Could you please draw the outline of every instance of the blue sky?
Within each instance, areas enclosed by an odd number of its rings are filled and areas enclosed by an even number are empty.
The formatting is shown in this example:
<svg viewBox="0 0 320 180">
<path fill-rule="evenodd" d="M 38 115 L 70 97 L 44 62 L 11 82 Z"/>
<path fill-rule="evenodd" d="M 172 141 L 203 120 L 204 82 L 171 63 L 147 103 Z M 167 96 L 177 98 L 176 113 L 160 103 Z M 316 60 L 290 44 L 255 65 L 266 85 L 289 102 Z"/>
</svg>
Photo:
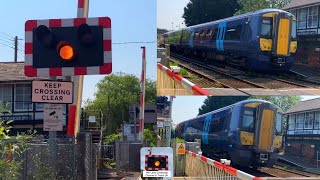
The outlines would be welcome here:
<svg viewBox="0 0 320 180">
<path fill-rule="evenodd" d="M 109 16 L 112 20 L 112 38 L 113 42 L 156 42 L 156 7 L 157 5 L 155 0 L 103 0 L 90 0 L 89 9 L 89 17 Z M 0 57 L 0 61 L 13 61 L 13 49 L 2 45 L 1 43 L 11 46 L 10 36 L 17 36 L 24 39 L 24 25 L 26 20 L 31 19 L 75 18 L 77 13 L 77 0 L 56 0 L 52 1 L 46 0 L 29 0 L 27 1 L 17 0 L 0 1 Z M 141 46 L 146 46 L 147 54 L 147 78 L 156 79 L 156 43 L 148 44 L 135 44 L 113 45 L 113 72 L 122 72 L 136 75 L 140 78 L 141 70 Z M 84 85 L 83 100 L 94 97 L 96 90 L 95 84 L 105 76 L 100 75 L 85 76 Z M 24 41 L 20 40 L 18 60 L 22 62 L 24 51 Z"/>
<path fill-rule="evenodd" d="M 173 24 L 173 29 L 179 29 L 180 24 L 180 28 L 185 27 L 183 23 L 184 23 L 184 19 L 182 17 L 184 10 L 183 10 L 190 0 L 158 0 L 157 3 L 157 27 L 160 28 L 164 28 L 168 30 L 172 30 L 172 22 Z"/>
<path fill-rule="evenodd" d="M 198 109 L 202 106 L 203 102 L 206 98 L 207 97 L 201 96 L 179 96 L 175 98 L 174 98 L 173 102 L 172 117 L 174 124 L 177 124 L 181 122 L 192 118 L 197 116 L 198 112 Z M 319 98 L 320 96 L 301 96 L 303 101 L 306 100 L 317 98 Z"/>
</svg>

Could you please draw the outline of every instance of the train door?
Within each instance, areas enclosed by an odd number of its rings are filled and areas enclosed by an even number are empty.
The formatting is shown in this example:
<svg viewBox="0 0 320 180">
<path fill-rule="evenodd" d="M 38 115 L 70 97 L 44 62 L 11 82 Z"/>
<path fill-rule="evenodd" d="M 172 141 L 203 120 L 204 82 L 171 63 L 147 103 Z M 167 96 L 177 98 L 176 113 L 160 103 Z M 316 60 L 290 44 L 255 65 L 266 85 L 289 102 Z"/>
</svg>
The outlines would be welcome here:
<svg viewBox="0 0 320 180">
<path fill-rule="evenodd" d="M 216 46 L 218 51 L 224 51 L 224 40 L 226 29 L 226 21 L 222 21 L 224 22 L 219 23 L 217 36 L 216 41 Z"/>
<path fill-rule="evenodd" d="M 275 109 L 271 108 L 269 104 L 261 104 L 260 106 L 259 104 L 257 118 L 258 119 L 256 127 L 256 133 L 257 135 L 255 141 L 256 141 L 257 149 L 261 151 L 273 151 L 274 128 L 275 116 L 276 118 Z"/>
<path fill-rule="evenodd" d="M 274 39 L 275 43 L 275 52 L 277 55 L 288 56 L 290 51 L 290 42 L 291 34 L 290 36 L 291 26 L 291 22 L 289 18 L 285 17 L 285 15 L 280 13 L 281 14 L 276 15 L 276 28 L 277 26 L 275 37 Z"/>
<path fill-rule="evenodd" d="M 205 144 L 209 144 L 209 139 L 208 137 L 209 129 L 212 117 L 212 114 L 208 114 L 210 115 L 205 116 L 203 128 L 202 133 L 202 143 Z"/>
</svg>

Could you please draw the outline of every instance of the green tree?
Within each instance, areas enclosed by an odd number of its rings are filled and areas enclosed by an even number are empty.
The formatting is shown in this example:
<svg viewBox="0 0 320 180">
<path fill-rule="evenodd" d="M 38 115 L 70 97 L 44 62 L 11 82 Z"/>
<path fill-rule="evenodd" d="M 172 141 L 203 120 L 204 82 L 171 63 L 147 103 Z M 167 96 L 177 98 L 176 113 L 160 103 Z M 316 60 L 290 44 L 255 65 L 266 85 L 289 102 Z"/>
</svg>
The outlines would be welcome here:
<svg viewBox="0 0 320 180">
<path fill-rule="evenodd" d="M 129 121 L 129 104 L 139 104 L 140 88 L 140 79 L 133 75 L 121 73 L 115 73 L 107 76 L 98 83 L 97 86 L 98 90 L 95 94 L 95 98 L 92 100 L 87 100 L 85 108 L 87 110 L 101 110 L 105 116 L 104 121 L 104 127 L 108 126 L 106 120 L 107 116 L 108 98 L 110 106 L 111 133 L 115 133 L 118 128 L 123 121 Z M 156 100 L 156 82 L 148 79 L 146 81 L 146 93 L 145 102 L 155 104 Z"/>
<path fill-rule="evenodd" d="M 291 0 L 239 0 L 240 4 L 242 8 L 238 12 L 237 10 L 236 15 L 243 14 L 248 12 L 252 12 L 258 10 L 268 8 L 275 8 L 280 9 L 284 7 L 284 5 L 288 4 Z"/>
<path fill-rule="evenodd" d="M 199 115 L 206 114 L 204 113 L 210 112 L 223 107 L 233 104 L 240 101 L 248 99 L 248 97 L 246 96 L 209 96 L 204 102 L 204 103 L 199 110 Z"/>
<path fill-rule="evenodd" d="M 185 21 L 186 26 L 190 26 L 203 23 L 212 21 L 225 18 L 230 17 L 241 8 L 239 4 L 238 0 L 190 0 L 190 1 L 184 9 L 184 13 L 182 17 L 186 20 Z"/>
<path fill-rule="evenodd" d="M 284 112 L 301 101 L 301 97 L 299 96 L 253 96 L 249 98 L 252 99 L 260 99 L 265 100 L 271 102 L 276 105 L 280 107 Z"/>
</svg>

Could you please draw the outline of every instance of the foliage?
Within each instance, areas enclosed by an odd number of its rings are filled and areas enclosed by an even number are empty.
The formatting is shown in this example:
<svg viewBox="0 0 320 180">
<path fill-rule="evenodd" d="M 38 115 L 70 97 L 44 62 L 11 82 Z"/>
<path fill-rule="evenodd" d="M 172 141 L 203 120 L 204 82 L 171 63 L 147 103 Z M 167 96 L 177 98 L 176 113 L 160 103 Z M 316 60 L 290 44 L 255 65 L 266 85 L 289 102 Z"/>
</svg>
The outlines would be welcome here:
<svg viewBox="0 0 320 180">
<path fill-rule="evenodd" d="M 221 108 L 235 103 L 240 101 L 248 99 L 248 97 L 244 96 L 209 96 L 204 102 L 204 103 L 199 110 L 199 115 L 201 115 L 215 110 Z"/>
<path fill-rule="evenodd" d="M 129 121 L 129 104 L 139 104 L 140 88 L 140 79 L 134 75 L 121 73 L 116 73 L 107 76 L 98 83 L 97 86 L 98 90 L 95 95 L 95 99 L 87 101 L 85 109 L 88 110 L 102 110 L 104 117 L 109 117 L 107 111 L 108 103 L 108 99 L 109 97 L 110 111 L 110 119 L 111 125 L 110 127 L 111 133 L 115 133 L 118 128 L 123 121 Z M 155 104 L 156 98 L 156 82 L 148 79 L 146 81 L 146 93 L 145 102 Z M 105 118 L 103 123 L 105 128 L 107 125 L 106 118 Z"/>
<path fill-rule="evenodd" d="M 301 101 L 301 97 L 299 96 L 253 96 L 249 98 L 252 99 L 260 99 L 268 101 L 273 103 L 281 108 L 284 112 Z"/>
<path fill-rule="evenodd" d="M 157 138 L 156 140 L 157 136 L 156 135 L 152 130 L 148 129 L 144 129 L 144 139 L 148 141 L 150 143 L 150 147 L 154 147 L 157 146 Z"/>
<path fill-rule="evenodd" d="M 176 137 L 175 139 L 176 143 L 184 143 L 187 142 L 183 139 Z"/>
<path fill-rule="evenodd" d="M 234 13 L 238 11 L 241 7 L 238 2 L 238 0 L 190 0 L 190 1 L 184 9 L 184 13 L 182 17 L 186 20 L 185 21 L 186 26 L 190 26 L 203 23 L 208 22 L 233 16 Z"/>
<path fill-rule="evenodd" d="M 118 134 L 112 134 L 105 137 L 104 138 L 104 144 L 108 144 L 120 138 L 121 137 L 121 133 L 116 133 Z"/>
<path fill-rule="evenodd" d="M 240 4 L 242 7 L 243 8 L 236 12 L 236 15 L 243 14 L 248 12 L 252 12 L 258 10 L 268 8 L 275 8 L 279 9 L 283 8 L 283 6 L 287 4 L 292 0 L 239 0 Z"/>
<path fill-rule="evenodd" d="M 10 129 L 13 128 L 9 125 L 14 121 L 4 121 L 0 118 L 0 179 L 6 179 L 9 177 L 14 180 L 19 178 L 20 175 L 18 171 L 20 170 L 22 161 L 18 159 L 27 148 L 27 142 L 31 137 L 30 135 L 20 134 L 14 137 L 9 136 Z M 7 112 L 9 111 L 5 110 L 0 104 L 0 114 L 1 116 L 3 112 Z"/>
</svg>

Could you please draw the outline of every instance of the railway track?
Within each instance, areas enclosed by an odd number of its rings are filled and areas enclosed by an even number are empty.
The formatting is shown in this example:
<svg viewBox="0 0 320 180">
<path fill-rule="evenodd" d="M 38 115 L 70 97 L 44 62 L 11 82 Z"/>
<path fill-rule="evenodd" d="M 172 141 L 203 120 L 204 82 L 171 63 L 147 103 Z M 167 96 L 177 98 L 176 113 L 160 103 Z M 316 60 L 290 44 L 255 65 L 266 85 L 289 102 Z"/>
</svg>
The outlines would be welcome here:
<svg viewBox="0 0 320 180">
<path fill-rule="evenodd" d="M 205 75 L 215 81 L 220 83 L 223 87 L 228 88 L 232 88 L 236 89 L 243 88 L 266 88 L 265 86 L 245 80 L 235 76 L 226 73 L 216 68 L 209 66 L 204 65 L 195 61 L 191 60 L 187 58 L 179 56 L 178 58 L 175 54 L 175 56 L 173 56 L 178 64 L 182 67 L 188 70 L 188 71 L 195 72 L 198 74 Z M 182 57 L 184 62 L 186 61 L 190 64 L 187 64 L 181 63 Z"/>
<path fill-rule="evenodd" d="M 320 89 L 320 82 L 315 82 L 302 79 L 306 77 L 294 71 L 290 71 L 290 74 L 280 76 L 272 75 L 261 74 L 252 76 L 248 76 L 247 72 L 231 67 L 223 68 L 201 63 L 197 61 L 192 58 L 185 57 L 177 54 L 171 54 L 171 56 L 176 63 L 180 66 L 186 69 L 191 72 L 194 71 L 201 71 L 203 76 L 205 74 L 209 77 L 211 77 L 221 84 L 225 87 L 237 89 L 238 90 L 242 88 L 252 88 L 269 89 L 302 88 L 315 88 Z"/>
<path fill-rule="evenodd" d="M 275 166 L 271 167 L 262 167 L 257 169 L 247 168 L 241 168 L 239 169 L 254 176 L 261 177 L 270 177 L 289 178 L 302 178 L 309 177 L 316 178 L 320 178 L 320 175 L 316 173 L 312 173 L 307 171 L 292 169 L 284 169 L 283 167 L 279 166 Z"/>
</svg>

